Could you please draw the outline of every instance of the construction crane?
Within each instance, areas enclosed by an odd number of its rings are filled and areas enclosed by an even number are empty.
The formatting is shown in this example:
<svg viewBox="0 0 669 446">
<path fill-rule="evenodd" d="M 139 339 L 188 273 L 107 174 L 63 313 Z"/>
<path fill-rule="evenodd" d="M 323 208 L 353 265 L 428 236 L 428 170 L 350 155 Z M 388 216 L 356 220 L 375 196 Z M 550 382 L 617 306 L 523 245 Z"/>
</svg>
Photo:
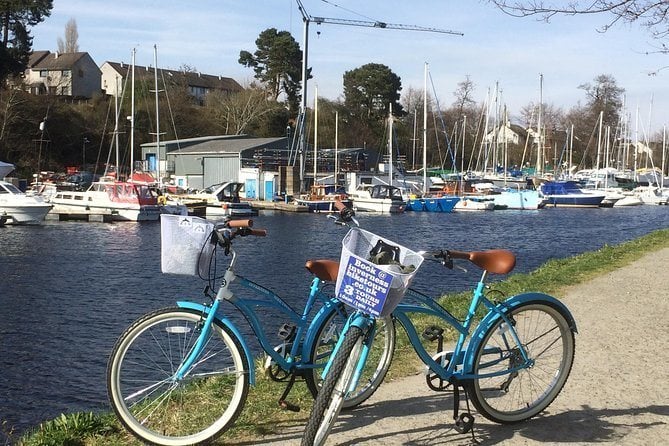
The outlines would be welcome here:
<svg viewBox="0 0 669 446">
<path fill-rule="evenodd" d="M 378 21 L 370 21 L 356 20 L 311 16 L 306 10 L 301 0 L 296 0 L 300 12 L 302 16 L 304 25 L 303 32 L 302 80 L 301 84 L 302 96 L 300 111 L 301 116 L 298 120 L 298 125 L 303 122 L 307 107 L 307 76 L 308 52 L 309 24 L 313 22 L 318 25 L 327 24 L 366 27 L 411 31 L 427 32 L 456 35 L 462 36 L 464 33 L 449 30 L 412 25 L 395 24 Z M 302 128 L 297 130 L 300 136 L 300 174 L 301 189 L 304 189 L 304 149 L 306 145 L 306 134 Z"/>
</svg>

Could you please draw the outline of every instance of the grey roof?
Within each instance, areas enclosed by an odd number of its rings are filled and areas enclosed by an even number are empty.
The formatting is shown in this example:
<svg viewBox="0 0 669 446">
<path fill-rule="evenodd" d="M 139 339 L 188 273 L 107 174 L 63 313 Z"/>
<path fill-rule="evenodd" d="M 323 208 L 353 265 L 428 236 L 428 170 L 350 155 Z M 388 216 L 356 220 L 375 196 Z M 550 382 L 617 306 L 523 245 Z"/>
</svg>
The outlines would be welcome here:
<svg viewBox="0 0 669 446">
<path fill-rule="evenodd" d="M 243 136 L 236 136 L 238 137 L 212 139 L 210 138 L 202 138 L 204 141 L 195 144 L 191 144 L 184 148 L 169 152 L 170 155 L 179 154 L 209 154 L 232 153 L 240 153 L 247 150 L 264 148 L 269 146 L 276 147 L 280 144 L 286 145 L 286 137 L 258 138 Z"/>
<path fill-rule="evenodd" d="M 175 82 L 180 82 L 185 81 L 190 87 L 200 87 L 210 89 L 218 89 L 233 92 L 243 91 L 242 86 L 232 78 L 192 72 L 164 69 L 158 68 L 158 77 L 164 76 L 166 83 L 170 78 Z M 124 78 L 129 76 L 130 64 L 106 61 L 109 65 Z M 147 77 L 154 78 L 154 71 L 153 67 L 148 67 L 135 65 L 135 77 L 141 79 Z"/>
</svg>

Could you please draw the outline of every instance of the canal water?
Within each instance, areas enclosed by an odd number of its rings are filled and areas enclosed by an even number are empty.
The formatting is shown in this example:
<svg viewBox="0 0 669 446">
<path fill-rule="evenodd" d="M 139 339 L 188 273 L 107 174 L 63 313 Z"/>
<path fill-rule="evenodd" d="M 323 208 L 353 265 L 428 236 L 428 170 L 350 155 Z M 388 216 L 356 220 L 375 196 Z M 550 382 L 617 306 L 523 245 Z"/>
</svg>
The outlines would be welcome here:
<svg viewBox="0 0 669 446">
<path fill-rule="evenodd" d="M 108 410 L 105 379 L 106 362 L 115 340 L 131 321 L 148 311 L 171 305 L 178 299 L 207 300 L 201 293 L 205 283 L 196 277 L 168 275 L 160 273 L 160 226 L 156 223 L 121 223 L 47 222 L 40 226 L 0 228 L 0 424 L 5 423 L 0 438 L 11 428 L 19 432 L 64 412 Z M 537 211 L 503 211 L 446 214 L 408 213 L 401 215 L 359 215 L 361 226 L 415 250 L 447 248 L 462 250 L 505 248 L 518 253 L 517 272 L 529 272 L 551 258 L 561 258 L 632 239 L 657 229 L 669 227 L 669 207 L 638 206 L 629 208 L 591 209 L 545 209 Z M 338 258 L 345 228 L 335 225 L 324 215 L 293 214 L 269 211 L 255 218 L 255 227 L 268 228 L 268 238 L 241 238 L 235 245 L 240 254 L 239 273 L 276 291 L 298 310 L 308 290 L 309 276 L 303 266 L 308 258 Z M 435 263 L 426 262 L 419 272 L 413 286 L 432 295 L 467 288 L 478 277 L 471 267 L 467 273 L 447 270 Z M 245 321 L 232 317 L 241 326 L 246 327 Z"/>
</svg>

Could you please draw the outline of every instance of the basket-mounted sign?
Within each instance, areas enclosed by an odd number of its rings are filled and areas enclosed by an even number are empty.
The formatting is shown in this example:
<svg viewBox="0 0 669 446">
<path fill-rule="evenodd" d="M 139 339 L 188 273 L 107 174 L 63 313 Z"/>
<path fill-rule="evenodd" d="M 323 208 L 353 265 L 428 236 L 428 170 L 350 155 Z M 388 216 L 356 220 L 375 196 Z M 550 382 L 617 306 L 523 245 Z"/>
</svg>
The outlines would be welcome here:
<svg viewBox="0 0 669 446">
<path fill-rule="evenodd" d="M 399 303 L 404 295 L 423 260 L 421 255 L 391 241 L 359 228 L 352 228 L 342 240 L 342 250 L 336 288 L 336 295 L 339 300 L 366 313 L 378 317 L 384 317 L 390 314 Z"/>
</svg>

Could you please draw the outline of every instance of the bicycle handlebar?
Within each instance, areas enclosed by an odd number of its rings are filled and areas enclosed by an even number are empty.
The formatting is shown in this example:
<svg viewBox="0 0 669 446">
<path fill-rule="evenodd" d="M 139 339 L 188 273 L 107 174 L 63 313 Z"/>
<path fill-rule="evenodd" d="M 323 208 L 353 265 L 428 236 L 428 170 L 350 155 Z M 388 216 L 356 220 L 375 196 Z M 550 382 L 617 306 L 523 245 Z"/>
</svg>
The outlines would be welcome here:
<svg viewBox="0 0 669 446">
<path fill-rule="evenodd" d="M 267 235 L 267 229 L 250 229 L 253 225 L 253 220 L 249 219 L 241 220 L 235 220 L 228 218 L 225 221 L 216 225 L 214 231 L 216 238 L 212 243 L 217 243 L 225 248 L 225 254 L 228 255 L 230 251 L 231 243 L 232 239 L 238 236 L 254 236 L 263 237 Z"/>
<path fill-rule="evenodd" d="M 516 256 L 510 251 L 502 249 L 492 249 L 494 250 L 463 252 L 465 251 L 447 250 L 436 251 L 431 253 L 435 258 L 440 259 L 442 264 L 450 269 L 453 269 L 453 259 L 462 259 L 467 260 L 482 269 L 495 274 L 506 274 L 514 269 L 516 262 Z"/>
</svg>

